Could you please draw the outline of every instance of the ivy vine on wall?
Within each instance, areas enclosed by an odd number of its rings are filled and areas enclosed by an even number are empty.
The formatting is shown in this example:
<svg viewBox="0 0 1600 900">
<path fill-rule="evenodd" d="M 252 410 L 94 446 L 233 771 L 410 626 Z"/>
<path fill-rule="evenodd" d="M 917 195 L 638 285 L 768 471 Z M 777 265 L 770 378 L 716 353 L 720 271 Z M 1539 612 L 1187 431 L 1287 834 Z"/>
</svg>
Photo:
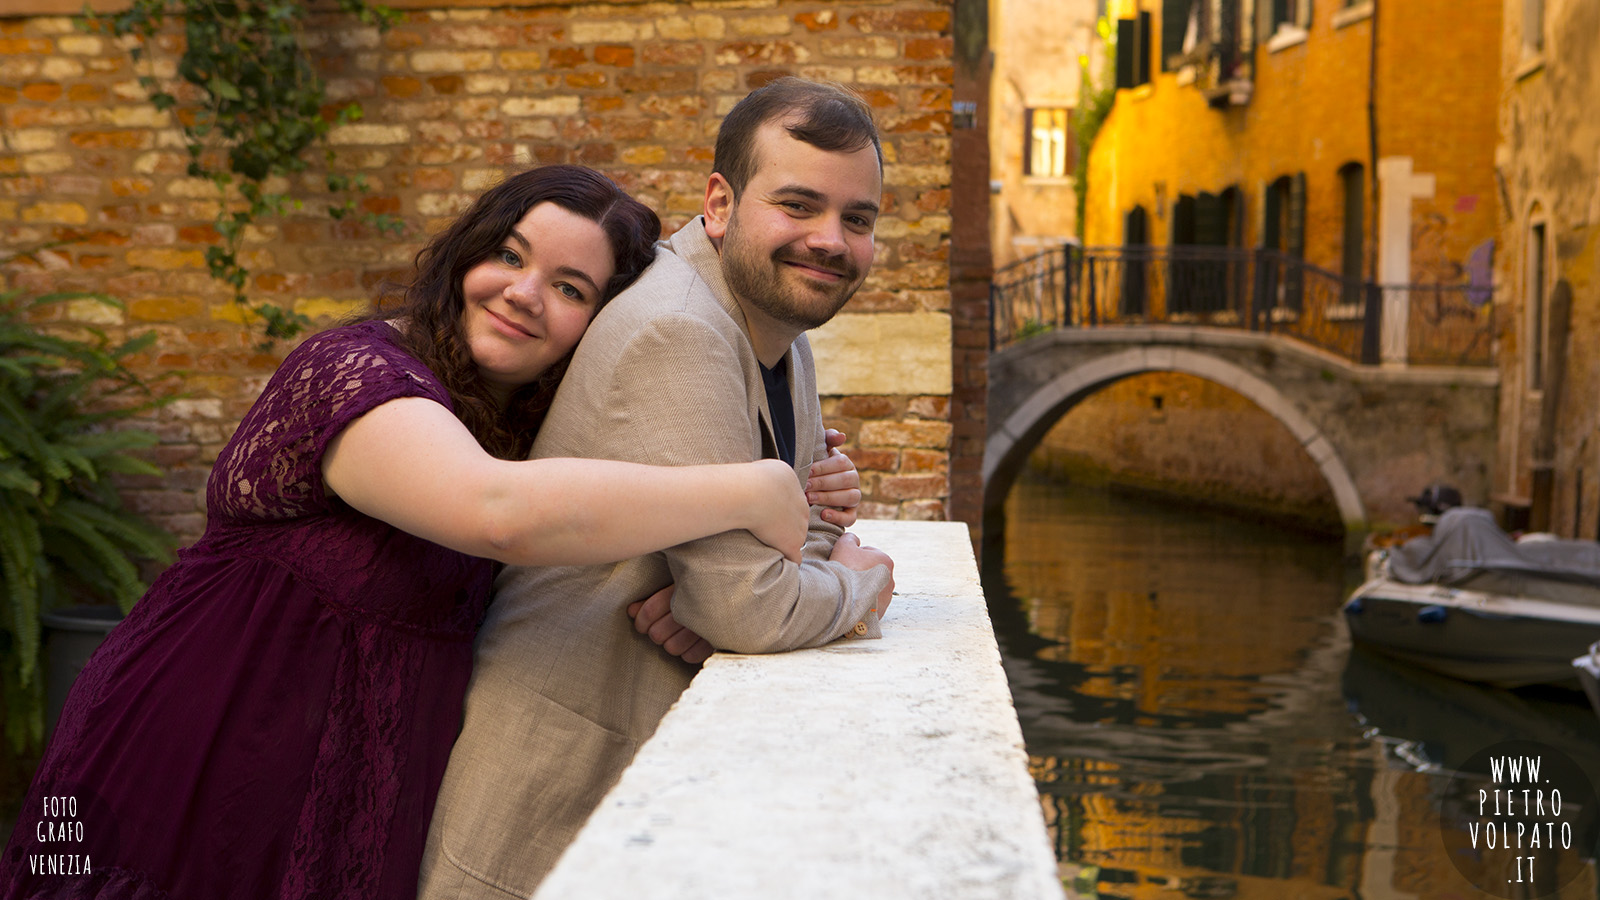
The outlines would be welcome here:
<svg viewBox="0 0 1600 900">
<path fill-rule="evenodd" d="M 265 303 L 250 307 L 246 289 L 250 273 L 240 257 L 241 242 L 251 224 L 302 206 L 302 201 L 272 184 L 306 171 L 313 148 L 322 146 L 328 192 L 344 199 L 328 204 L 328 214 L 337 220 L 356 215 L 356 196 L 368 188 L 363 176 L 338 173 L 325 137 L 332 126 L 361 119 L 362 109 L 355 101 L 325 114 L 326 88 L 303 44 L 306 3 L 301 0 L 134 0 L 126 11 L 109 15 L 87 14 L 88 26 L 139 39 L 129 50 L 135 63 L 150 56 L 152 40 L 172 21 L 181 23 L 184 42 L 174 81 L 169 84 L 149 73 L 139 79 L 157 110 L 174 110 L 183 131 L 189 156 L 188 175 L 213 182 L 223 199 L 214 224 L 221 241 L 204 252 L 210 274 L 233 289 L 234 300 L 260 317 L 268 340 L 294 337 L 310 323 L 306 316 Z M 393 11 L 358 0 L 335 0 L 339 11 L 385 31 L 398 17 Z M 391 215 L 365 214 L 380 234 L 403 231 L 402 221 Z"/>
</svg>

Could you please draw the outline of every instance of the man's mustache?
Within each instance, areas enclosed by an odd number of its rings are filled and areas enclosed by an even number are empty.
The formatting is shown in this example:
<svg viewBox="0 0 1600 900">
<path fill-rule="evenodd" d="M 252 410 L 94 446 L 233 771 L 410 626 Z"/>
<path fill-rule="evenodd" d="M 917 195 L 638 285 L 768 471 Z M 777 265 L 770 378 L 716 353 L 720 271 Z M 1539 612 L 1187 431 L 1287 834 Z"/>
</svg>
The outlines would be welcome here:
<svg viewBox="0 0 1600 900">
<path fill-rule="evenodd" d="M 774 259 L 781 262 L 791 262 L 811 266 L 853 280 L 858 276 L 859 270 L 845 256 L 831 256 L 819 253 L 807 254 L 800 254 L 789 252 L 774 253 Z"/>
</svg>

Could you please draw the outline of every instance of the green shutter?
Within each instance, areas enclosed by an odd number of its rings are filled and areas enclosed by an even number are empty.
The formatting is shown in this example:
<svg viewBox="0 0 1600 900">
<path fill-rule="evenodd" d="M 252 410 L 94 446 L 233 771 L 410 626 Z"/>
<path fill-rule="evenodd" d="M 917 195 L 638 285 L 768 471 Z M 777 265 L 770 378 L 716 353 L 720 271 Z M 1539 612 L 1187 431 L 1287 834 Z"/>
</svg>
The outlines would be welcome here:
<svg viewBox="0 0 1600 900">
<path fill-rule="evenodd" d="M 1305 226 L 1306 180 L 1305 172 L 1295 173 L 1290 182 L 1288 218 L 1287 253 L 1296 258 L 1303 258 L 1305 245 L 1304 234 Z"/>
<path fill-rule="evenodd" d="M 1116 75 L 1116 87 L 1120 89 L 1134 87 L 1135 58 L 1137 54 L 1137 33 L 1136 21 L 1132 19 L 1117 19 Z"/>
<path fill-rule="evenodd" d="M 1264 207 L 1263 226 L 1260 244 L 1263 249 L 1281 250 L 1282 220 L 1282 194 L 1279 182 L 1270 183 L 1264 193 Z"/>
<path fill-rule="evenodd" d="M 1161 31 L 1160 69 L 1168 72 L 1171 59 L 1183 53 L 1183 45 L 1193 0 L 1163 0 Z"/>
<path fill-rule="evenodd" d="M 1201 192 L 1195 200 L 1194 244 L 1209 246 L 1222 246 L 1227 244 L 1226 228 L 1227 224 L 1225 207 L 1220 196 L 1207 192 Z"/>
<path fill-rule="evenodd" d="M 1141 10 L 1138 14 L 1137 21 L 1139 55 L 1136 61 L 1136 67 L 1134 75 L 1136 85 L 1148 83 L 1151 79 L 1152 31 L 1153 31 L 1152 18 L 1150 12 Z"/>
</svg>

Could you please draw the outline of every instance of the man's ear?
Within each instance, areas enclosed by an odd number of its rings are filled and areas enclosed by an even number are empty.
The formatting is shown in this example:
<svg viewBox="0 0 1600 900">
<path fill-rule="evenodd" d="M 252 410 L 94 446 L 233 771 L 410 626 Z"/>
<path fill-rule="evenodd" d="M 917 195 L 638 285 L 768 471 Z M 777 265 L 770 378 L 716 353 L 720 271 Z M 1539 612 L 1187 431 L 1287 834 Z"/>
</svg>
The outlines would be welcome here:
<svg viewBox="0 0 1600 900">
<path fill-rule="evenodd" d="M 705 230 L 708 237 L 715 241 L 720 241 L 726 234 L 728 223 L 732 216 L 735 204 L 734 192 L 725 177 L 719 173 L 713 173 L 708 180 L 703 206 L 705 221 Z"/>
</svg>

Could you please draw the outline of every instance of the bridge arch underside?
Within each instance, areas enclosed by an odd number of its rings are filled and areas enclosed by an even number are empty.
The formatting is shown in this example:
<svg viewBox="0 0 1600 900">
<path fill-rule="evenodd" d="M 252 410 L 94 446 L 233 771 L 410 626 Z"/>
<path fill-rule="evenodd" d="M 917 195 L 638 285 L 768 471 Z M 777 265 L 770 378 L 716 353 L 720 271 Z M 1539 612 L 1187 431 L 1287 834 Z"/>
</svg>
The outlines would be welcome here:
<svg viewBox="0 0 1600 900">
<path fill-rule="evenodd" d="M 1347 532 L 1365 531 L 1369 519 L 1352 476 L 1331 441 L 1272 384 L 1228 361 L 1208 354 L 1175 348 L 1154 356 L 1142 348 L 1120 351 L 1088 361 L 1063 372 L 1036 390 L 988 437 L 983 461 L 985 511 L 997 511 L 1032 450 L 1038 445 L 1047 431 L 1079 402 L 1115 381 L 1146 372 L 1182 372 L 1215 382 L 1240 393 L 1285 425 L 1315 462 L 1332 491 L 1343 524 Z"/>
</svg>

